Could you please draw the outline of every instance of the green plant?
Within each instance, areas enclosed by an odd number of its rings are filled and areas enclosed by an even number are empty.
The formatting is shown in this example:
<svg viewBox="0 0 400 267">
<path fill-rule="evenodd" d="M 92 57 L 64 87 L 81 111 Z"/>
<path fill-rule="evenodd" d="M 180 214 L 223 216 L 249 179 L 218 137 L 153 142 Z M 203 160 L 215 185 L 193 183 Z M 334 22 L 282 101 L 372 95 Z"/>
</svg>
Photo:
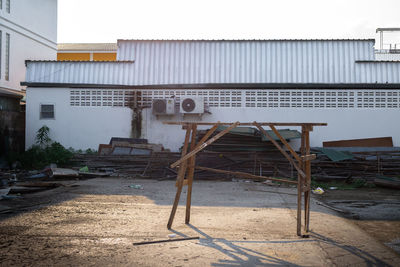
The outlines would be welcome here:
<svg viewBox="0 0 400 267">
<path fill-rule="evenodd" d="M 85 150 L 85 154 L 87 154 L 91 155 L 99 153 L 96 151 L 96 150 L 88 148 L 88 149 Z"/>
<path fill-rule="evenodd" d="M 36 140 L 36 144 L 43 148 L 43 147 L 47 147 L 51 142 L 52 141 L 50 137 L 49 136 L 50 130 L 48 126 L 44 125 L 37 131 Z"/>
<path fill-rule="evenodd" d="M 22 165 L 26 169 L 41 169 L 50 164 L 51 163 L 55 163 L 60 166 L 65 165 L 69 163 L 73 155 L 74 154 L 64 147 L 58 142 L 53 142 L 52 144 L 44 148 L 39 146 L 40 145 L 35 145 L 30 148 L 18 157 Z"/>
</svg>

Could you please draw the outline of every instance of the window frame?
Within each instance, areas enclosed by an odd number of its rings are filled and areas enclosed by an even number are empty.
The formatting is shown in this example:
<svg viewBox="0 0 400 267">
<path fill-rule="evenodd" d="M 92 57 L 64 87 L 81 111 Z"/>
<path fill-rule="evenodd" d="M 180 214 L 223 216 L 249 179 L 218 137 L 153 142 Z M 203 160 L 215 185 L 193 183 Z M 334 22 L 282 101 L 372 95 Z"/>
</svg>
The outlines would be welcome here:
<svg viewBox="0 0 400 267">
<path fill-rule="evenodd" d="M 5 68 L 4 72 L 5 70 L 4 76 L 5 74 L 5 80 L 8 81 L 10 80 L 10 48 L 11 38 L 9 33 L 6 33 L 6 41 L 5 46 L 6 44 L 5 51 Z"/>
<path fill-rule="evenodd" d="M 42 120 L 55 120 L 56 116 L 55 115 L 55 104 L 53 103 L 40 103 L 39 108 L 39 119 Z M 51 117 L 43 117 L 42 113 L 52 113 L 48 111 L 43 112 L 42 109 L 43 106 L 51 106 L 53 107 L 53 111 L 52 112 L 53 116 Z"/>
</svg>

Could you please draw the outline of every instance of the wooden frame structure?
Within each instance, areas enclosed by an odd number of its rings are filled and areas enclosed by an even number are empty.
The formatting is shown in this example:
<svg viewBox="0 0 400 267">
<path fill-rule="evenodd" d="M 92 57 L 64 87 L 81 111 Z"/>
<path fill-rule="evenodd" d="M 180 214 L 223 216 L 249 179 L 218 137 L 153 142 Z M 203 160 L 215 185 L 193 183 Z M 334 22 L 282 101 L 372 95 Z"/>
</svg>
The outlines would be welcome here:
<svg viewBox="0 0 400 267">
<path fill-rule="evenodd" d="M 310 206 L 311 160 L 315 159 L 315 155 L 310 153 L 310 139 L 309 134 L 313 129 L 314 126 L 326 126 L 326 123 L 287 123 L 259 122 L 242 123 L 238 122 L 224 123 L 218 122 L 214 123 L 202 122 L 164 122 L 164 124 L 175 125 L 181 125 L 186 132 L 180 160 L 171 164 L 171 168 L 179 167 L 176 184 L 177 191 L 167 226 L 169 230 L 172 225 L 178 205 L 183 186 L 188 185 L 187 194 L 185 223 L 188 224 L 190 220 L 191 199 L 194 174 L 195 169 L 210 171 L 220 173 L 232 174 L 247 179 L 262 179 L 283 182 L 293 184 L 297 184 L 297 236 L 307 236 L 309 231 L 310 211 Z M 255 126 L 264 136 L 268 138 L 293 166 L 297 170 L 298 176 L 297 181 L 256 175 L 240 172 L 236 172 L 203 167 L 195 165 L 196 159 L 196 154 L 237 126 Z M 301 127 L 301 142 L 300 155 L 292 148 L 275 127 L 278 126 L 294 126 Z M 196 145 L 196 139 L 197 127 L 200 125 L 208 125 L 212 126 L 199 142 Z M 262 126 L 269 126 L 273 132 L 283 144 L 287 151 L 276 141 L 268 133 Z M 301 227 L 302 225 L 302 198 L 304 192 L 304 234 L 302 235 Z M 221 124 L 228 127 L 211 138 L 210 137 Z"/>
</svg>

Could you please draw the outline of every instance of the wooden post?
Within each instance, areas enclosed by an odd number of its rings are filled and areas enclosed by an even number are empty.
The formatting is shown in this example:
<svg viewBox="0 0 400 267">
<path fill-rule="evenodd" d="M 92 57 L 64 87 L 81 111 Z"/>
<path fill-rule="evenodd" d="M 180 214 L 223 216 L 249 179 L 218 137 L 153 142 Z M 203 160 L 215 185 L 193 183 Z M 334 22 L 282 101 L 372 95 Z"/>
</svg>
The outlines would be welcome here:
<svg viewBox="0 0 400 267">
<path fill-rule="evenodd" d="M 311 179 L 311 160 L 307 160 L 303 162 L 304 173 L 305 171 L 306 175 L 304 186 L 305 187 L 304 196 L 304 212 L 305 216 L 304 220 L 305 224 L 304 226 L 304 230 L 307 234 L 309 231 L 310 209 L 310 201 Z M 309 127 L 303 126 L 302 132 L 304 132 L 304 139 L 305 147 L 304 151 L 306 155 L 310 155 L 310 142 L 309 135 L 310 131 Z"/>
<path fill-rule="evenodd" d="M 172 210 L 171 211 L 169 219 L 167 226 L 168 229 L 172 229 L 171 228 L 177 208 L 179 201 L 183 185 L 183 182 L 185 175 L 187 167 L 187 162 L 186 160 L 181 163 L 178 173 L 177 179 L 177 183 L 178 182 L 176 194 Z M 189 142 L 190 134 L 192 130 L 192 125 L 188 125 L 186 129 L 186 133 L 185 138 L 184 145 L 182 149 L 181 157 L 183 157 L 186 155 Z"/>
<path fill-rule="evenodd" d="M 194 177 L 195 165 L 195 160 L 196 156 L 195 154 L 188 160 L 189 162 L 188 175 L 187 179 L 188 181 L 187 196 L 186 207 L 185 222 L 187 225 L 190 221 L 191 198 L 192 194 L 192 186 Z M 193 124 L 192 127 L 191 145 L 190 147 L 192 152 L 195 148 L 196 138 L 197 129 L 197 125 Z"/>
<path fill-rule="evenodd" d="M 304 183 L 303 182 L 303 178 L 299 173 L 298 176 L 297 195 L 297 234 L 298 236 L 302 236 L 301 232 L 301 228 L 302 212 L 301 213 L 302 205 L 302 188 Z M 301 137 L 301 141 L 300 154 L 304 156 L 305 150 L 305 144 L 304 127 L 302 127 Z M 303 158 L 299 164 L 301 169 L 304 170 Z"/>
</svg>

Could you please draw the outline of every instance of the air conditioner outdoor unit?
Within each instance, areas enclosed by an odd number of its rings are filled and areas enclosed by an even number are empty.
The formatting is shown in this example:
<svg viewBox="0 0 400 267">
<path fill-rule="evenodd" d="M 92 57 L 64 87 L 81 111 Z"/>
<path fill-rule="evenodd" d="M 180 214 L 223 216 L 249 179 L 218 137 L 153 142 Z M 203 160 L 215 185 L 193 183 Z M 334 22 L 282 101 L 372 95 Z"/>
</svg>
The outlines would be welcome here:
<svg viewBox="0 0 400 267">
<path fill-rule="evenodd" d="M 154 115 L 170 115 L 175 114 L 175 100 L 172 98 L 168 99 L 157 99 L 153 100 L 152 105 L 152 111 Z"/>
<path fill-rule="evenodd" d="M 202 97 L 186 97 L 188 98 L 183 98 L 180 104 L 180 113 L 188 114 L 200 114 L 204 113 L 204 98 Z"/>
</svg>

